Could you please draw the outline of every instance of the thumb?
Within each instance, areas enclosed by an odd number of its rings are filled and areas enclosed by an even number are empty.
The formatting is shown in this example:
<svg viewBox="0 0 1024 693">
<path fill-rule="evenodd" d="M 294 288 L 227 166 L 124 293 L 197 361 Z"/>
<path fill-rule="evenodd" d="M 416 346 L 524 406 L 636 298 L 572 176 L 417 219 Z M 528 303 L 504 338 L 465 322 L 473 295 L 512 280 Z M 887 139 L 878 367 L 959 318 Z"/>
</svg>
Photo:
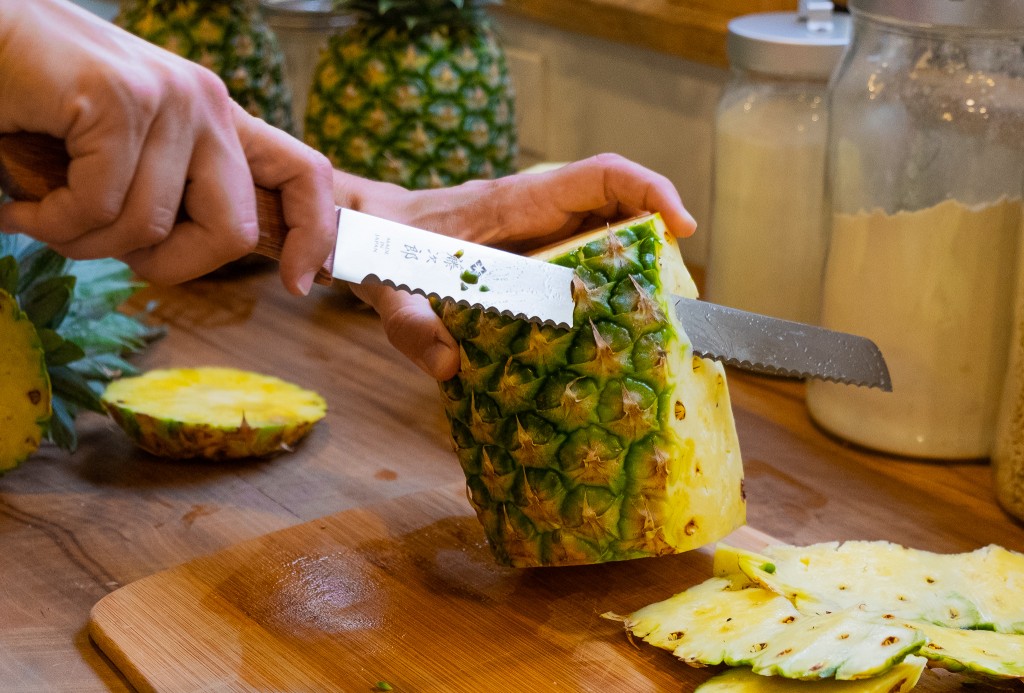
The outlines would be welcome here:
<svg viewBox="0 0 1024 693">
<path fill-rule="evenodd" d="M 433 310 L 425 297 L 396 290 L 382 284 L 352 285 L 353 293 L 376 310 L 381 319 L 384 330 L 391 344 L 427 374 L 439 381 L 448 380 L 458 372 L 460 364 L 459 347 Z"/>
</svg>

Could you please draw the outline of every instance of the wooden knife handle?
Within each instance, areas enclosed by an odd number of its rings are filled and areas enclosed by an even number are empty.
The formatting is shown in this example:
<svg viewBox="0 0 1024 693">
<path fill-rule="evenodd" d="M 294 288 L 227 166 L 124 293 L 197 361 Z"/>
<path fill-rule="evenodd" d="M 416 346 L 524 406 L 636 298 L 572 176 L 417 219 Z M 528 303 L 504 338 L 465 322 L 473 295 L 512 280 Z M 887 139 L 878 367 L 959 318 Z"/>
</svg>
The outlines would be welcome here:
<svg viewBox="0 0 1024 693">
<path fill-rule="evenodd" d="M 54 190 L 67 186 L 67 176 L 70 159 L 62 140 L 45 134 L 20 132 L 0 135 L 0 189 L 15 200 L 38 201 Z M 282 209 L 280 193 L 256 185 L 255 189 L 259 227 L 259 240 L 254 252 L 278 260 L 288 232 Z M 327 285 L 332 283 L 333 252 L 316 276 L 316 283 Z M 177 214 L 180 220 L 188 219 L 183 205 Z"/>
</svg>

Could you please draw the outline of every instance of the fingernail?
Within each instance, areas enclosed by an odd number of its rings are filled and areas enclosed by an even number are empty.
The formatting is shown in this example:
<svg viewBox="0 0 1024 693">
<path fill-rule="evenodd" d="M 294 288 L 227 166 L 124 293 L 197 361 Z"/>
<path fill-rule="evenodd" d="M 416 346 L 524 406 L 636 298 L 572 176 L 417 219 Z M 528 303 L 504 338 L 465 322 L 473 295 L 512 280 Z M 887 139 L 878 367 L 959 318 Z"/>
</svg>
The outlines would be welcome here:
<svg viewBox="0 0 1024 693">
<path fill-rule="evenodd" d="M 316 270 L 311 270 L 301 277 L 298 282 L 298 287 L 303 295 L 308 295 L 311 289 L 316 274 Z"/>
<path fill-rule="evenodd" d="M 453 357 L 453 350 L 450 346 L 441 341 L 437 341 L 423 354 L 423 361 L 430 374 L 436 378 L 441 379 L 445 379 L 455 374 L 452 373 Z"/>
</svg>

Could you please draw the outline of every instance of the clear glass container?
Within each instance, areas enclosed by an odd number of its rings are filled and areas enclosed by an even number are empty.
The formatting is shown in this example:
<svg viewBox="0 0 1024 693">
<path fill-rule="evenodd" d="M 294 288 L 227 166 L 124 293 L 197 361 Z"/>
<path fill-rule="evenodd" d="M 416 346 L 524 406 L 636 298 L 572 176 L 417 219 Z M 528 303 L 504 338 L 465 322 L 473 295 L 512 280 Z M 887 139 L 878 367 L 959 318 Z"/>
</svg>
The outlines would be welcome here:
<svg viewBox="0 0 1024 693">
<path fill-rule="evenodd" d="M 826 84 L 846 45 L 849 33 L 849 16 L 842 14 L 832 15 L 830 8 L 824 17 L 812 18 L 800 13 L 764 13 L 739 17 L 729 24 L 728 49 L 732 76 L 719 101 L 715 122 L 712 203 L 706 297 L 715 303 L 801 322 L 817 321 L 822 262 L 824 257 L 826 212 L 824 200 L 827 127 Z"/>
<path fill-rule="evenodd" d="M 820 320 L 825 326 L 870 337 L 880 346 L 892 375 L 893 393 L 821 382 L 808 383 L 807 402 L 811 415 L 822 427 L 854 443 L 894 454 L 933 459 L 984 458 L 990 454 L 1006 368 L 1020 233 L 1024 150 L 1024 4 L 1015 0 L 850 0 L 853 27 L 850 46 L 830 85 L 829 188 L 831 216 Z"/>
</svg>

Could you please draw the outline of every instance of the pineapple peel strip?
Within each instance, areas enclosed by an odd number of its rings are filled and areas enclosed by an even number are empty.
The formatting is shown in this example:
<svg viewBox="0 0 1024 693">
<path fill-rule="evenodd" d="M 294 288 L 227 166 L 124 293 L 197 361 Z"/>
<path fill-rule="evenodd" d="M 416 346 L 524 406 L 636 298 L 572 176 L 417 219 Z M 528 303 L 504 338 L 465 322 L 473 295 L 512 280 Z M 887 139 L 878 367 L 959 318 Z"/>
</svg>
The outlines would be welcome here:
<svg viewBox="0 0 1024 693">
<path fill-rule="evenodd" d="M 827 680 L 818 682 L 798 681 L 776 677 L 766 677 L 758 675 L 748 669 L 736 668 L 728 670 L 710 679 L 696 689 L 694 693 L 813 693 L 817 691 L 833 693 L 906 693 L 916 685 L 928 660 L 922 657 L 911 655 L 884 674 L 875 677 L 853 681 L 836 682 Z"/>
<path fill-rule="evenodd" d="M 886 542 L 845 542 L 798 547 L 783 545 L 769 547 L 761 554 L 718 543 L 715 554 L 714 574 L 728 577 L 736 584 L 756 585 L 790 600 L 801 613 L 822 614 L 835 609 L 855 609 L 891 622 L 896 621 L 923 634 L 927 641 L 918 653 L 929 660 L 930 666 L 998 678 L 1024 678 L 1024 636 L 1019 612 L 1024 601 L 1021 578 L 1024 567 L 1024 555 L 995 546 L 987 546 L 967 554 L 938 554 L 911 549 Z"/>
<path fill-rule="evenodd" d="M 786 598 L 755 586 L 737 588 L 731 579 L 715 577 L 664 601 L 645 607 L 627 617 L 625 623 L 627 630 L 650 644 L 673 652 L 676 657 L 693 666 L 718 665 L 749 666 L 754 673 L 809 680 L 831 678 L 850 680 L 875 676 L 887 671 L 923 646 L 926 636 L 911 628 L 867 617 L 855 610 L 826 614 L 801 614 Z"/>
</svg>

